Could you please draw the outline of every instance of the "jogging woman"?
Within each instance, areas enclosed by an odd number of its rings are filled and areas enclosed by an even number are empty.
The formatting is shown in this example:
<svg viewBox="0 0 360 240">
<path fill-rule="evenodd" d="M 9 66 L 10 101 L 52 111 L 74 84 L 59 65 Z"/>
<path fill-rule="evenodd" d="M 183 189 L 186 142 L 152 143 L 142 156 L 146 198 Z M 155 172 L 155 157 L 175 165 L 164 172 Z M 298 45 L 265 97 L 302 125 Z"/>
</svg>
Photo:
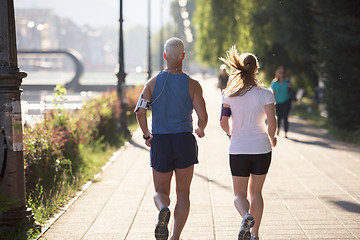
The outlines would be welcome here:
<svg viewBox="0 0 360 240">
<path fill-rule="evenodd" d="M 236 48 L 232 47 L 228 53 L 226 58 L 220 58 L 230 69 L 229 82 L 223 92 L 224 95 L 223 100 L 220 123 L 222 128 L 231 140 L 229 151 L 230 167 L 232 175 L 235 198 L 234 203 L 237 210 L 243 218 L 238 236 L 238 240 L 254 240 L 259 239 L 258 235 L 263 211 L 263 205 L 262 188 L 270 165 L 272 148 L 275 147 L 277 140 L 275 136 L 276 127 L 275 108 L 274 104 L 275 100 L 271 91 L 262 87 L 262 83 L 256 79 L 257 70 L 259 66 L 257 58 L 252 53 L 246 53 L 239 55 Z M 250 201 L 246 197 L 249 187 Z M 267 128 L 265 122 L 265 116 L 267 119 Z M 230 116 L 232 121 L 229 125 Z"/>
<path fill-rule="evenodd" d="M 271 83 L 271 87 L 274 93 L 276 102 L 276 112 L 278 124 L 277 135 L 279 135 L 280 131 L 281 123 L 282 119 L 284 120 L 284 124 L 285 138 L 287 138 L 287 134 L 289 126 L 288 117 L 291 107 L 291 100 L 290 90 L 292 86 L 291 85 L 290 80 L 285 78 L 285 71 L 283 66 L 279 66 L 276 71 L 275 76 Z"/>
</svg>

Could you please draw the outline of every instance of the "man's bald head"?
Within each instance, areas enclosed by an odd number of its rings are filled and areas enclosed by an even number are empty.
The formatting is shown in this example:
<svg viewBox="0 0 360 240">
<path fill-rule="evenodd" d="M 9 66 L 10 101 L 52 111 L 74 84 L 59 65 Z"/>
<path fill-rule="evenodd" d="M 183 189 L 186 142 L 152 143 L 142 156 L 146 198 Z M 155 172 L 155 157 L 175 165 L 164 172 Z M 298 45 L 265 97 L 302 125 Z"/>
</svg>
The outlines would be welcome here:
<svg viewBox="0 0 360 240">
<path fill-rule="evenodd" d="M 182 40 L 174 37 L 167 40 L 164 45 L 164 51 L 168 60 L 170 60 L 177 61 L 182 60 L 184 51 L 184 44 Z"/>
</svg>

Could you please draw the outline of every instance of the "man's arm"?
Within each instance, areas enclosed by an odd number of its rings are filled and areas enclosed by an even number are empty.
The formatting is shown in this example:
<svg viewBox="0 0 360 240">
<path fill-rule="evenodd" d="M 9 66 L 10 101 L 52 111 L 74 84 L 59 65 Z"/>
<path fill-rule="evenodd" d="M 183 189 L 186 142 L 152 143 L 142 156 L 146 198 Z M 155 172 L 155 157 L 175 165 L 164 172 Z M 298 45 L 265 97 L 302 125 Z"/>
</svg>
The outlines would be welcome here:
<svg viewBox="0 0 360 240">
<path fill-rule="evenodd" d="M 193 102 L 193 106 L 198 117 L 198 126 L 195 132 L 200 138 L 205 136 L 204 130 L 207 124 L 208 120 L 208 114 L 207 114 L 205 101 L 203 97 L 203 93 L 200 84 L 196 81 L 192 79 L 190 79 L 191 86 L 193 89 L 193 96 L 192 100 Z"/>
<path fill-rule="evenodd" d="M 139 108 L 136 112 L 136 117 L 139 125 L 143 133 L 144 137 L 149 137 L 150 135 L 150 138 L 145 140 L 145 144 L 150 147 L 151 146 L 151 142 L 152 136 L 150 131 L 148 127 L 147 119 L 146 112 L 147 114 L 147 109 L 143 108 Z M 157 78 L 152 78 L 145 84 L 144 89 L 139 98 L 142 97 L 142 98 L 148 100 L 150 103 L 151 99 L 152 93 L 156 79 Z"/>
</svg>

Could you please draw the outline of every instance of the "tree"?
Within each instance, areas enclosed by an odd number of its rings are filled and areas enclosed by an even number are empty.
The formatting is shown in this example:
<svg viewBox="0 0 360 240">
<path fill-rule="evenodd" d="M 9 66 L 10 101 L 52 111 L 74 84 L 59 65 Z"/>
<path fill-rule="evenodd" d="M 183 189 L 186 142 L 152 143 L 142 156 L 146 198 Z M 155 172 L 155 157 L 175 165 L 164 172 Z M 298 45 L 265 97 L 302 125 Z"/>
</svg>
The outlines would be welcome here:
<svg viewBox="0 0 360 240">
<path fill-rule="evenodd" d="M 263 70 L 269 75 L 273 76 L 276 68 L 280 65 L 283 65 L 291 71 L 296 80 L 297 87 L 305 87 L 309 86 L 312 88 L 317 85 L 317 75 L 313 68 L 314 62 L 313 57 L 313 32 L 312 28 L 313 18 L 309 9 L 309 1 L 298 0 L 290 1 L 266 0 L 253 1 L 255 5 L 251 15 L 251 21 L 253 25 L 252 35 L 254 43 L 254 51 L 260 58 L 263 65 Z"/>
<path fill-rule="evenodd" d="M 325 79 L 325 100 L 330 122 L 337 127 L 353 131 L 360 129 L 360 112 L 356 107 L 360 101 L 360 70 L 359 66 L 360 54 L 360 9 L 358 0 L 337 1 L 315 0 L 312 5 L 312 11 L 316 21 L 314 26 L 316 43 L 317 57 L 317 67 L 322 75 Z"/>
<path fill-rule="evenodd" d="M 184 23 L 186 22 L 185 19 L 189 21 L 188 23 L 190 23 L 189 30 L 190 28 L 192 34 L 194 35 L 195 33 L 195 29 L 193 25 L 193 17 L 195 10 L 195 8 L 196 0 L 188 0 L 186 6 L 184 7 L 179 6 L 179 1 L 177 0 L 173 0 L 171 3 L 171 14 L 173 18 L 175 23 L 175 27 L 173 30 L 173 35 L 177 37 L 178 37 L 184 41 L 186 56 L 187 61 L 184 62 L 185 66 L 185 68 L 187 68 L 187 64 L 195 59 L 194 43 L 193 38 L 189 39 L 187 39 L 187 37 L 185 33 L 185 28 Z M 184 19 L 182 15 L 184 15 L 188 14 L 188 17 Z"/>
<path fill-rule="evenodd" d="M 261 0 L 252 1 L 236 0 L 226 0 L 222 1 L 216 0 L 208 1 L 202 0 L 198 0 L 195 16 L 196 24 L 198 32 L 196 44 L 198 52 L 198 60 L 210 65 L 215 65 L 219 56 L 223 56 L 231 46 L 236 44 L 240 52 L 253 52 L 259 57 L 263 70 L 271 77 L 278 65 L 284 65 L 291 70 L 297 81 L 299 87 L 310 86 L 312 87 L 316 85 L 317 79 L 316 73 L 313 69 L 312 48 L 312 17 L 309 10 L 309 2 L 297 0 L 291 1 Z"/>
<path fill-rule="evenodd" d="M 195 17 L 198 32 L 196 44 L 199 60 L 210 65 L 215 65 L 219 56 L 222 56 L 235 43 L 241 52 L 251 51 L 257 55 L 267 76 L 272 76 L 277 66 L 282 65 L 291 70 L 297 87 L 305 87 L 310 94 L 316 85 L 317 87 L 318 75 L 325 79 L 325 98 L 330 122 L 335 126 L 350 130 L 360 130 L 360 111 L 354 110 L 354 104 L 360 103 L 360 70 L 358 66 L 360 58 L 360 15 L 359 0 L 336 1 L 320 0 L 256 0 L 252 1 L 236 0 L 197 0 L 197 7 Z"/>
<path fill-rule="evenodd" d="M 236 45 L 240 51 L 251 51 L 252 43 L 250 35 L 249 21 L 246 15 L 249 13 L 245 10 L 251 6 L 251 1 L 247 2 L 242 0 L 213 0 L 209 1 L 205 0 L 197 0 L 195 16 L 195 23 L 197 32 L 196 49 L 197 58 L 199 61 L 211 66 L 215 66 L 220 64 L 219 57 L 225 55 L 225 52 L 229 50 L 231 46 Z"/>
</svg>

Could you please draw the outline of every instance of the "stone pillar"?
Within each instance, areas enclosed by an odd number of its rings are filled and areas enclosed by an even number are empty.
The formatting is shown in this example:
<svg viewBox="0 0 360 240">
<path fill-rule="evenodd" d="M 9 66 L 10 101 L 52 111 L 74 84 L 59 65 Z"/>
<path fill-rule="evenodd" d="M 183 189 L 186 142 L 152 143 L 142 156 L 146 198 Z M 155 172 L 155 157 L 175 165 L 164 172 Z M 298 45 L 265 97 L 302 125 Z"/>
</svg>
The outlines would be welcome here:
<svg viewBox="0 0 360 240">
<path fill-rule="evenodd" d="M 14 7 L 13 0 L 1 0 L 0 3 L 0 150 L 0 212 L 0 227 L 9 226 L 16 226 L 20 224 L 27 226 L 34 224 L 34 220 L 31 210 L 26 207 L 25 194 L 25 186 L 22 133 L 20 91 L 22 79 L 28 75 L 19 70 L 17 60 L 16 34 L 15 29 Z"/>
</svg>

